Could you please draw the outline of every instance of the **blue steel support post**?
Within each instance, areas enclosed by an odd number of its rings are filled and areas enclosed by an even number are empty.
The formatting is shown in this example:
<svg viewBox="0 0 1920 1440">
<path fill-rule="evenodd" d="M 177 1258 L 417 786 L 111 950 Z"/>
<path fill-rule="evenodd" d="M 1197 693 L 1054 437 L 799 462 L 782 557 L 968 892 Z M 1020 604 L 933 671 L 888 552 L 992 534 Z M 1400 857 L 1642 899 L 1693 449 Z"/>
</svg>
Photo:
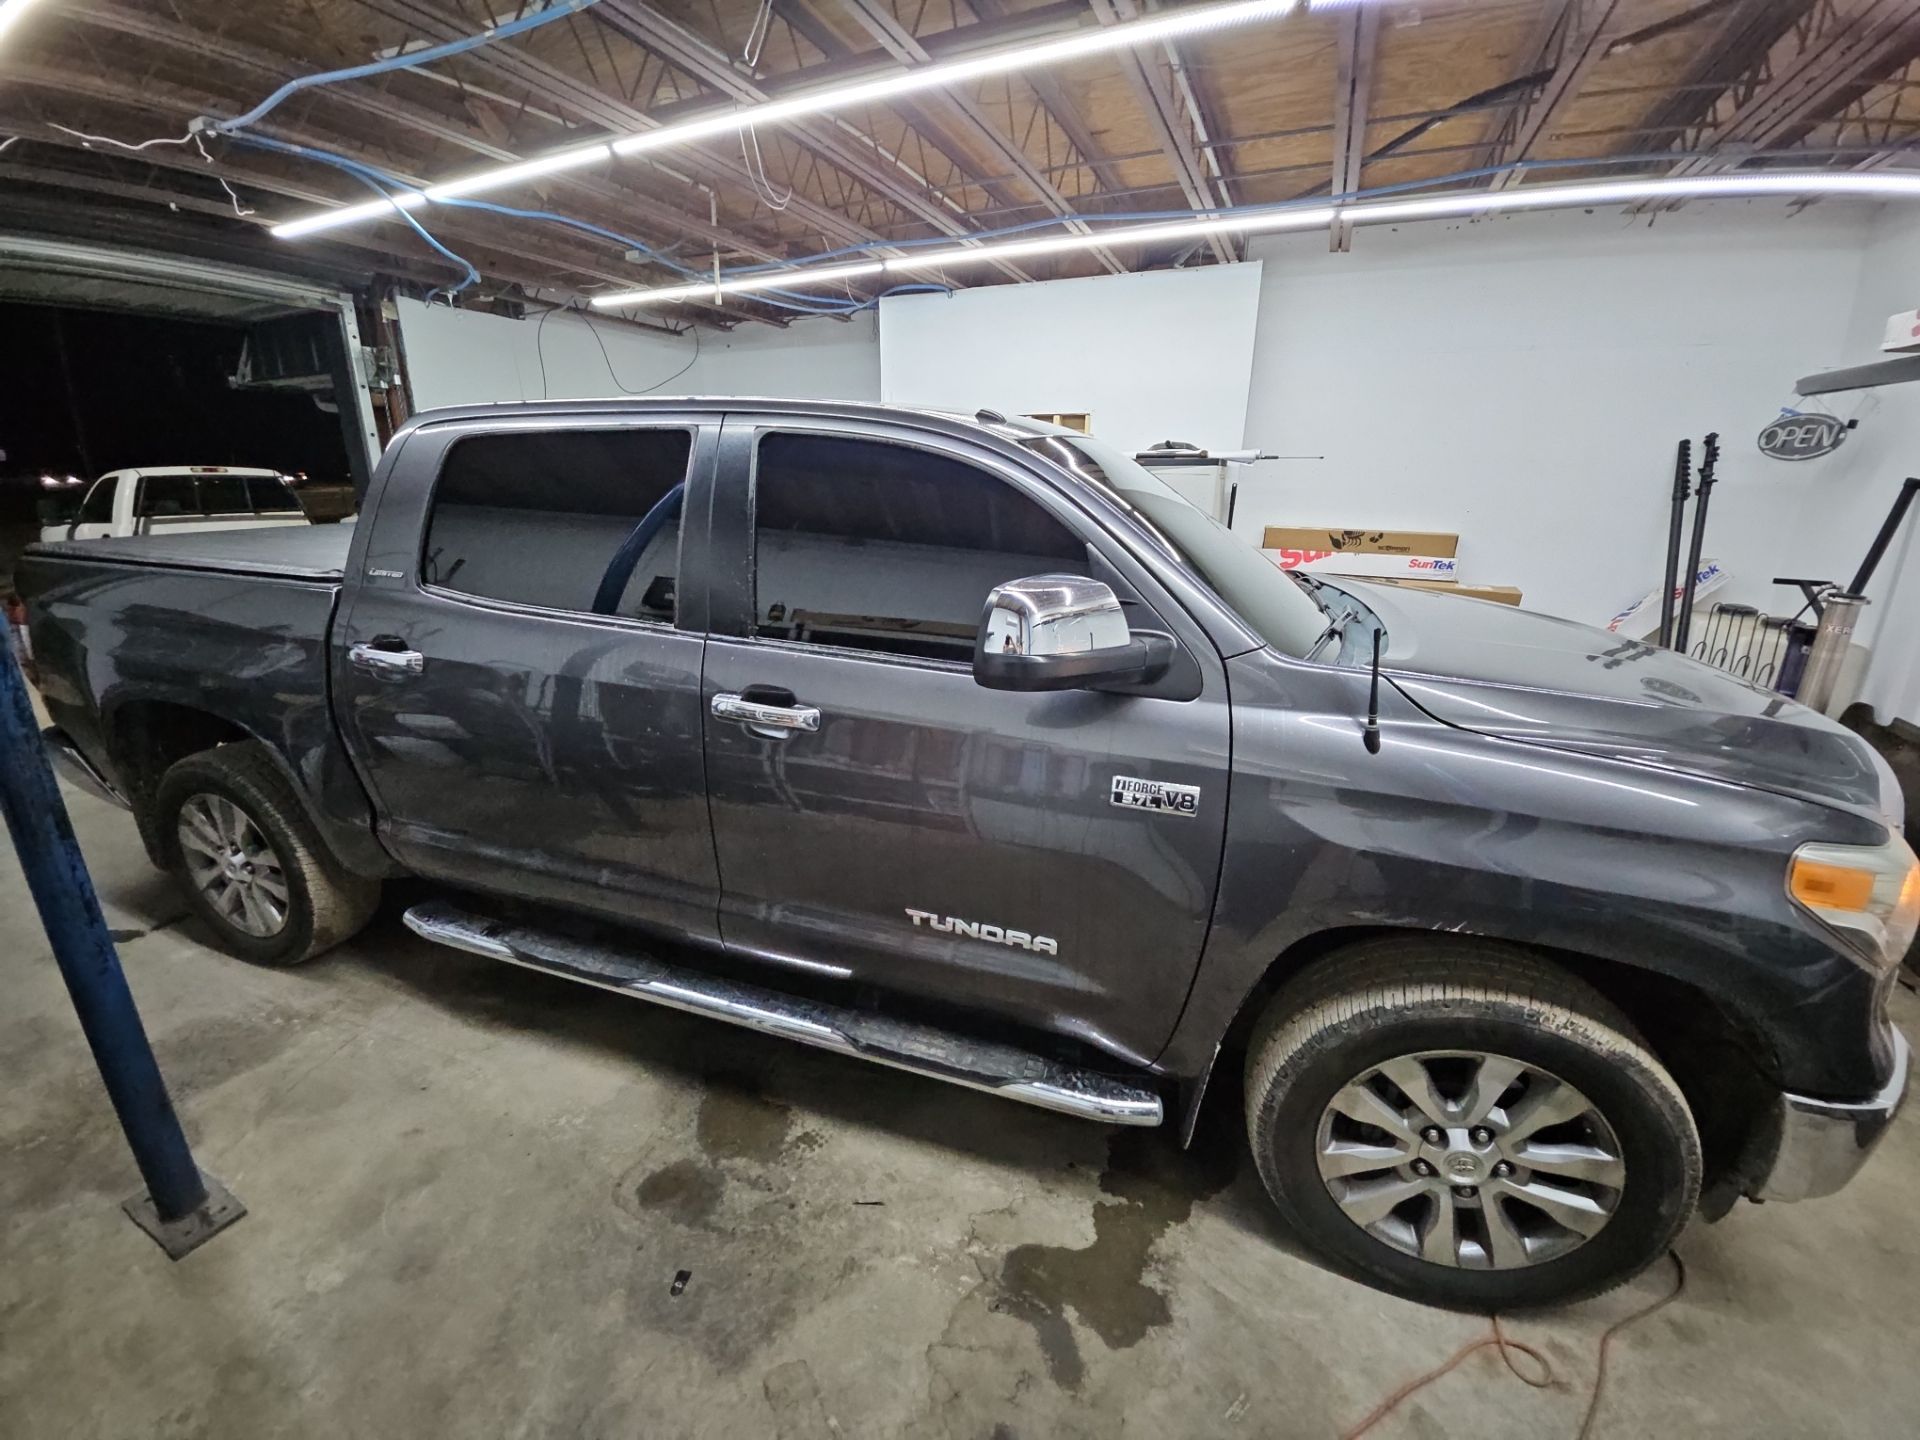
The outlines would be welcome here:
<svg viewBox="0 0 1920 1440">
<path fill-rule="evenodd" d="M 245 1209 L 221 1184 L 197 1168 L 143 1027 L 41 740 L 24 680 L 6 636 L 0 634 L 0 806 L 54 955 L 147 1191 L 125 1203 L 126 1212 L 176 1259 L 245 1214 Z"/>
</svg>

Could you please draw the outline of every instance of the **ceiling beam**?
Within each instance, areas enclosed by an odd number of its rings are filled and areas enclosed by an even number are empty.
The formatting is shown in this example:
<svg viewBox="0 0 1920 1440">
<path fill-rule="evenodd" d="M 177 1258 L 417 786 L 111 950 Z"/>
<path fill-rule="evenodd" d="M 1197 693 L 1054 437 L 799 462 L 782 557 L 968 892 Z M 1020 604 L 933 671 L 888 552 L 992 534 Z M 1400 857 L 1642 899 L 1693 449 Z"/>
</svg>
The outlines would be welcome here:
<svg viewBox="0 0 1920 1440">
<path fill-rule="evenodd" d="M 1618 6 L 1618 0 L 1572 0 L 1560 9 L 1541 53 L 1542 65 L 1552 64 L 1552 72 L 1529 102 L 1512 110 L 1503 121 L 1488 163 L 1511 163 L 1527 159 L 1538 142 L 1551 133 L 1551 128 L 1571 105 L 1594 67 L 1605 57 L 1611 36 L 1607 33 Z M 1495 178 L 1489 188 L 1504 190 L 1520 183 L 1524 172 L 1513 169 Z"/>
<path fill-rule="evenodd" d="M 771 97 L 757 81 L 735 68 L 730 58 L 703 37 L 667 18 L 642 0 L 602 0 L 585 14 L 653 53 L 728 99 L 754 105 Z M 972 227 L 934 196 L 919 187 L 920 177 L 907 184 L 853 149 L 828 118 L 793 121 L 784 127 L 806 148 L 937 231 L 960 240 L 970 235 Z M 1029 278 L 1021 269 L 1002 261 L 997 266 L 1012 279 Z"/>
<path fill-rule="evenodd" d="M 1380 25 L 1379 9 L 1371 5 L 1361 5 L 1338 15 L 1334 130 L 1330 192 L 1336 199 L 1360 192 L 1367 151 L 1368 120 L 1371 110 L 1371 92 Z M 1344 220 L 1336 220 L 1329 230 L 1329 249 L 1343 253 L 1351 249 L 1352 225 Z"/>
<path fill-rule="evenodd" d="M 1023 77 L 1046 108 L 1054 123 L 1072 146 L 1103 189 L 1113 191 L 1125 189 L 1125 181 L 1101 145 L 1097 142 L 1074 102 L 1056 76 L 1044 69 L 1036 69 Z M 968 28 L 964 33 L 1007 21 L 1012 14 L 1006 7 L 1005 0 L 965 0 L 969 7 L 980 19 L 981 25 Z M 940 37 L 929 36 L 921 40 L 937 60 L 941 57 L 933 43 Z"/>
<path fill-rule="evenodd" d="M 1166 76 L 1131 46 L 1114 52 L 1114 57 L 1147 120 L 1190 207 L 1198 212 L 1222 209 L 1222 199 L 1214 193 L 1209 171 L 1210 151 L 1204 159 L 1189 133 L 1180 105 Z M 1113 25 L 1137 18 L 1140 12 L 1134 0 L 1090 0 L 1092 11 L 1102 25 Z M 1238 258 L 1235 242 L 1218 234 L 1208 237 L 1208 245 L 1218 260 L 1227 264 Z M 1169 56 L 1174 50 L 1170 43 L 1164 47 Z"/>
<path fill-rule="evenodd" d="M 478 67 L 538 95 L 556 109 L 569 111 L 592 125 L 613 133 L 629 133 L 659 128 L 661 120 L 579 78 L 533 56 L 509 41 L 482 47 L 459 57 L 462 64 Z M 783 213 L 840 244 L 870 243 L 880 238 L 873 230 L 801 193 L 795 193 Z M 471 22 L 448 16 L 427 0 L 365 0 L 372 7 L 412 27 L 437 43 L 469 34 Z M 718 147 L 696 147 L 684 153 L 698 156 L 701 164 L 755 195 L 754 183 L 743 161 L 730 158 Z M 600 5 L 582 15 L 598 13 Z"/>
<path fill-rule="evenodd" d="M 639 191 L 575 174 L 555 176 L 552 182 L 569 194 L 587 202 L 578 217 L 616 229 L 637 219 L 673 240 L 688 237 L 766 262 L 780 259 L 780 253 L 761 241 Z M 252 73 L 268 88 L 285 79 L 287 65 L 283 57 L 182 25 L 159 14 L 131 10 L 115 4 L 94 4 L 67 11 L 68 18 L 115 33 L 200 56 L 231 72 Z M 368 85 L 348 84 L 327 88 L 325 100 L 388 127 L 395 127 L 438 140 L 490 161 L 510 163 L 524 157 L 431 111 L 395 98 Z M 228 102 L 208 95 L 197 113 L 214 113 L 233 108 Z"/>
<path fill-rule="evenodd" d="M 1076 234 L 1090 234 L 1088 226 L 1074 217 L 1074 208 L 1018 143 L 993 126 L 976 100 L 957 90 L 935 96 L 935 107 L 956 119 L 959 126 L 973 139 L 1014 170 L 1053 215 L 1070 221 L 1064 228 Z M 891 56 L 904 64 L 921 65 L 933 62 L 932 54 L 919 43 L 882 0 L 842 0 L 860 22 Z M 1111 274 L 1125 273 L 1126 266 L 1105 246 L 1090 251 Z"/>
<path fill-rule="evenodd" d="M 1762 50 L 1749 46 L 1747 64 L 1712 101 L 1698 124 L 1680 137 L 1676 148 L 1715 151 L 1709 156 L 1679 160 L 1670 173 L 1681 176 L 1717 173 L 1737 167 L 1752 150 L 1789 145 L 1920 53 L 1920 18 L 1910 0 L 1868 0 L 1843 12 L 1831 4 L 1816 4 Z"/>
</svg>

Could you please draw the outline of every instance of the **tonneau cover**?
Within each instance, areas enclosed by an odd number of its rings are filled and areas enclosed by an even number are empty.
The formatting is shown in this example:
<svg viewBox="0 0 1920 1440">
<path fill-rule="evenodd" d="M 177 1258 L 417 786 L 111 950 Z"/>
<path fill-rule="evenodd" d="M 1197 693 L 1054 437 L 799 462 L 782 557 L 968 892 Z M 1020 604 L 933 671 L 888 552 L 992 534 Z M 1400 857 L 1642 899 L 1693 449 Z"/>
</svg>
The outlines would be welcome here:
<svg viewBox="0 0 1920 1440">
<path fill-rule="evenodd" d="M 28 547 L 27 554 L 76 560 L 228 572 L 237 574 L 340 582 L 353 530 L 348 524 L 312 526 L 280 526 L 38 543 Z"/>
</svg>

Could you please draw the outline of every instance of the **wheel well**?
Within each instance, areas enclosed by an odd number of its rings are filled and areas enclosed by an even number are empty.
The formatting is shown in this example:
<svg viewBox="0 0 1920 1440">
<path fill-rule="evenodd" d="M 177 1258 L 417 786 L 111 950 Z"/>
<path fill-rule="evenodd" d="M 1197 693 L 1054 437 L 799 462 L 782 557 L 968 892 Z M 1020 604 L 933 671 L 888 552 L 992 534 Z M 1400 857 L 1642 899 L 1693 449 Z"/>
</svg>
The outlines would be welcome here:
<svg viewBox="0 0 1920 1440">
<path fill-rule="evenodd" d="M 187 756 L 225 744 L 253 738 L 235 723 L 213 713 L 184 705 L 160 701 L 130 701 L 113 712 L 110 734 L 113 754 L 136 814 L 145 816 L 160 780 L 170 766 Z"/>
<path fill-rule="evenodd" d="M 1757 1149 L 1770 1144 L 1778 1087 L 1767 1078 L 1774 1065 L 1767 1044 L 1705 992 L 1680 980 L 1615 961 L 1551 947 L 1527 945 L 1526 949 L 1591 985 L 1628 1017 L 1681 1088 L 1699 1128 L 1706 1170 L 1701 1205 L 1708 1218 L 1718 1218 L 1740 1194 Z M 1287 982 L 1362 939 L 1410 932 L 1394 927 L 1345 927 L 1305 937 L 1276 958 L 1247 997 L 1224 1038 L 1215 1074 L 1244 1054 L 1249 1035 L 1271 996 Z M 1432 932 L 1427 932 L 1437 947 L 1470 943 L 1471 937 Z"/>
</svg>

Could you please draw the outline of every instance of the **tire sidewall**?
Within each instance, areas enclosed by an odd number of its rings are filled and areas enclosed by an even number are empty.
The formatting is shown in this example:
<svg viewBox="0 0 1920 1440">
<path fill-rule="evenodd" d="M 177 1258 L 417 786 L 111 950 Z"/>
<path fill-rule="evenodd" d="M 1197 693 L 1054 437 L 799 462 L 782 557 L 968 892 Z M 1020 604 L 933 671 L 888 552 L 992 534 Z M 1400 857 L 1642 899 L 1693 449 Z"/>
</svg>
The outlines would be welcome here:
<svg viewBox="0 0 1920 1440">
<path fill-rule="evenodd" d="M 1375 1009 L 1309 1039 L 1276 1076 L 1254 1123 L 1266 1127 L 1266 1143 L 1253 1147 L 1267 1188 L 1304 1234 L 1339 1259 L 1404 1296 L 1444 1306 L 1482 1311 L 1558 1303 L 1612 1287 L 1662 1255 L 1689 1215 L 1698 1181 L 1699 1149 L 1690 1117 L 1634 1048 L 1605 1050 L 1574 1034 L 1542 1027 L 1538 1018 L 1495 1001 L 1452 1001 L 1444 1014 L 1418 1008 L 1385 1016 Z M 1510 1271 L 1479 1271 L 1439 1266 L 1406 1254 L 1365 1232 L 1341 1211 L 1317 1171 L 1317 1134 L 1325 1106 L 1339 1088 L 1384 1061 L 1416 1052 L 1461 1049 L 1506 1055 L 1566 1080 L 1593 1101 L 1621 1144 L 1627 1174 L 1617 1209 L 1602 1231 L 1570 1254 Z"/>
<path fill-rule="evenodd" d="M 213 931 L 221 948 L 242 959 L 265 965 L 290 965 L 304 958 L 312 945 L 316 911 L 304 867 L 298 863 L 300 838 L 291 832 L 270 798 L 219 763 L 217 751 L 180 762 L 167 772 L 155 796 L 154 827 L 166 870 L 173 874 L 197 916 Z M 218 795 L 236 805 L 258 829 L 274 851 L 288 889 L 288 919 L 279 932 L 266 938 L 247 934 L 218 913 L 195 882 L 186 864 L 178 838 L 179 812 L 189 799 L 201 794 Z"/>
</svg>

